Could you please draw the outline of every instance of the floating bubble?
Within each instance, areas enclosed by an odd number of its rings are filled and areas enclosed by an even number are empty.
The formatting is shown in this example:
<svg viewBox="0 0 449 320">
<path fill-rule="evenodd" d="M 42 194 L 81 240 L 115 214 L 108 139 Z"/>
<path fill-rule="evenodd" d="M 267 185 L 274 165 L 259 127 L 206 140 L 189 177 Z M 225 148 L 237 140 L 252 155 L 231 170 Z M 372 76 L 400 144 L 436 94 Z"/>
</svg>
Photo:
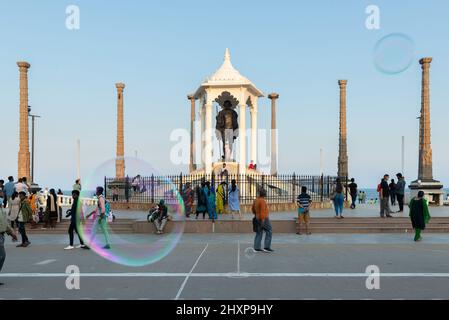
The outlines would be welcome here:
<svg viewBox="0 0 449 320">
<path fill-rule="evenodd" d="M 377 42 L 374 49 L 374 63 L 376 67 L 380 72 L 391 75 L 400 73 L 408 69 L 414 61 L 415 55 L 415 48 L 413 40 L 405 34 L 397 33 L 393 33 L 384 37 Z"/>
<path fill-rule="evenodd" d="M 164 258 L 175 248 L 183 233 L 185 221 L 183 201 L 173 180 L 167 178 L 154 169 L 151 165 L 144 161 L 136 158 L 125 158 L 126 173 L 129 178 L 121 179 L 110 178 L 115 177 L 116 159 L 111 159 L 98 166 L 82 183 L 83 190 L 81 194 L 82 198 L 93 198 L 96 188 L 100 186 L 106 189 L 106 199 L 110 205 L 114 204 L 112 197 L 114 193 L 118 195 L 120 203 L 126 207 L 128 204 L 150 204 L 153 200 L 156 205 L 160 200 L 164 200 L 171 220 L 177 223 L 168 222 L 164 235 L 148 235 L 148 237 L 124 236 L 114 231 L 113 224 L 118 222 L 120 218 L 115 221 L 111 219 L 99 220 L 99 215 L 95 214 L 87 219 L 82 219 L 97 208 L 95 207 L 85 207 L 82 212 L 78 212 L 79 230 L 83 239 L 90 249 L 102 257 L 112 262 L 126 266 L 137 267 L 148 265 L 156 262 Z M 147 220 L 148 212 L 143 212 L 139 220 Z M 104 248 L 108 241 L 111 249 Z M 126 213 L 121 215 L 121 218 L 126 217 Z"/>
</svg>

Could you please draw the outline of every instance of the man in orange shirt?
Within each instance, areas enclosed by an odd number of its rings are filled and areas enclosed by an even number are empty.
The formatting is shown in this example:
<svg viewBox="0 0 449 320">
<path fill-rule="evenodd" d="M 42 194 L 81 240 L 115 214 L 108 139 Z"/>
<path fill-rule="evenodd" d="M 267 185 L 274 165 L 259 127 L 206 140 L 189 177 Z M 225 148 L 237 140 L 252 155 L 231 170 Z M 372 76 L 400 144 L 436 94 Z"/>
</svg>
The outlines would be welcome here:
<svg viewBox="0 0 449 320">
<path fill-rule="evenodd" d="M 269 213 L 268 206 L 265 199 L 266 195 L 266 190 L 261 189 L 259 193 L 259 197 L 255 200 L 252 206 L 252 211 L 255 216 L 257 225 L 257 229 L 255 238 L 254 243 L 254 250 L 257 252 L 262 252 L 262 251 L 271 253 L 271 252 L 275 251 L 271 249 L 272 233 L 272 228 L 271 224 L 269 220 Z M 261 244 L 264 230 L 265 232 L 264 250 L 261 249 Z"/>
</svg>

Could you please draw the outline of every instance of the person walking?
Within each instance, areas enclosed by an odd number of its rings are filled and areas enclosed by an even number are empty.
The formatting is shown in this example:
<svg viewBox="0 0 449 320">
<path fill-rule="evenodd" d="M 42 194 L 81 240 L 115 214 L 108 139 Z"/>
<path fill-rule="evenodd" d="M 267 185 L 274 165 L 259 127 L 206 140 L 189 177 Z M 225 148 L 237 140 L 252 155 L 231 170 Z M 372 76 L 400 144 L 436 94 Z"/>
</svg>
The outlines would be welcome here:
<svg viewBox="0 0 449 320">
<path fill-rule="evenodd" d="M 9 206 L 8 219 L 10 222 L 11 227 L 14 231 L 16 225 L 18 228 L 18 221 L 17 221 L 20 208 L 20 204 L 21 202 L 19 196 L 19 194 L 15 191 L 14 191 L 9 201 Z"/>
<path fill-rule="evenodd" d="M 192 208 L 194 200 L 194 192 L 192 188 L 191 187 L 191 183 L 189 182 L 187 182 L 182 192 L 182 196 L 184 203 L 186 217 L 189 218 L 192 212 Z"/>
<path fill-rule="evenodd" d="M 301 236 L 301 225 L 304 224 L 305 226 L 306 233 L 307 235 L 311 235 L 311 233 L 309 229 L 310 219 L 310 206 L 312 202 L 311 196 L 307 193 L 307 187 L 303 186 L 301 189 L 301 194 L 299 194 L 297 198 L 298 216 L 298 221 L 297 234 Z"/>
<path fill-rule="evenodd" d="M 19 227 L 18 229 L 21 236 L 22 242 L 21 244 L 16 247 L 27 247 L 31 244 L 26 233 L 26 223 L 28 223 L 32 218 L 32 211 L 25 191 L 23 191 L 19 193 L 20 203 L 20 207 L 18 215 L 18 223 Z"/>
<path fill-rule="evenodd" d="M 224 181 L 222 181 L 219 185 L 217 189 L 216 198 L 216 210 L 217 214 L 222 214 L 224 213 L 225 201 L 225 192 L 226 182 Z"/>
<path fill-rule="evenodd" d="M 356 208 L 356 204 L 358 188 L 357 184 L 355 183 L 355 179 L 353 178 L 352 177 L 351 182 L 348 187 L 349 187 L 350 191 L 351 199 L 352 203 L 351 204 L 351 209 L 355 209 Z"/>
<path fill-rule="evenodd" d="M 6 208 L 12 196 L 12 195 L 15 191 L 15 187 L 14 178 L 11 176 L 8 177 L 8 181 L 4 186 L 4 195 L 5 197 L 3 203 L 5 208 Z"/>
<path fill-rule="evenodd" d="M 380 199 L 380 214 L 381 218 L 391 218 L 392 216 L 390 215 L 391 211 L 389 203 L 390 199 L 390 190 L 388 182 L 389 180 L 389 175 L 385 174 L 383 179 L 381 180 L 380 187 L 379 195 Z"/>
<path fill-rule="evenodd" d="M 410 216 L 413 228 L 415 230 L 415 234 L 414 241 L 417 242 L 422 240 L 421 233 L 426 228 L 426 224 L 428 224 L 431 218 L 430 216 L 429 209 L 427 201 L 424 197 L 424 191 L 419 191 L 416 197 L 411 200 L 409 205 L 410 211 L 409 217 Z"/>
<path fill-rule="evenodd" d="M 266 192 L 263 188 L 259 192 L 259 196 L 253 203 L 252 207 L 252 211 L 255 216 L 253 222 L 256 227 L 256 233 L 254 241 L 254 250 L 257 252 L 266 252 L 270 253 L 274 251 L 271 247 L 272 237 L 272 227 L 269 218 L 269 211 L 268 206 L 265 199 L 266 197 Z M 264 248 L 260 249 L 264 231 L 265 235 Z"/>
<path fill-rule="evenodd" d="M 344 188 L 340 178 L 337 178 L 334 187 L 334 191 L 332 196 L 333 200 L 334 207 L 336 215 L 335 218 L 339 219 L 343 219 L 344 195 Z"/>
<path fill-rule="evenodd" d="M 389 183 L 390 195 L 391 205 L 394 206 L 396 205 L 396 184 L 394 179 L 392 179 L 390 185 Z"/>
<path fill-rule="evenodd" d="M 104 188 L 100 186 L 96 188 L 96 195 L 98 199 L 98 204 L 96 209 L 86 216 L 86 221 L 91 216 L 95 214 L 95 221 L 92 227 L 92 236 L 90 240 L 91 242 L 95 238 L 96 234 L 98 228 L 100 228 L 104 236 L 105 240 L 105 246 L 102 248 L 107 250 L 111 249 L 107 223 L 107 217 L 109 213 L 107 209 L 107 204 L 105 199 L 103 195 Z"/>
<path fill-rule="evenodd" d="M 205 219 L 205 215 L 207 211 L 207 202 L 208 204 L 207 194 L 205 190 L 206 189 L 206 185 L 204 181 L 202 183 L 201 181 L 201 186 L 197 186 L 197 200 L 196 215 L 196 219 L 198 219 L 199 214 L 202 213 L 203 215 L 203 219 Z"/>
<path fill-rule="evenodd" d="M 242 216 L 240 208 L 239 189 L 237 186 L 236 181 L 234 178 L 231 182 L 231 187 L 229 193 L 228 200 L 229 198 L 229 210 L 231 211 L 232 215 L 232 219 L 234 219 L 234 215 L 238 213 L 240 220 L 242 220 Z"/>
<path fill-rule="evenodd" d="M 56 193 L 54 189 L 50 189 L 50 191 L 47 197 L 46 209 L 45 218 L 45 225 L 42 229 L 46 230 L 49 226 L 53 230 L 56 226 L 56 222 L 58 219 L 59 214 L 58 211 L 57 197 Z"/>
<path fill-rule="evenodd" d="M 4 244 L 5 242 L 5 234 L 10 235 L 14 243 L 17 241 L 17 237 L 14 231 L 10 226 L 7 220 L 6 213 L 4 209 L 2 204 L 4 199 L 0 197 L 0 247 L 0 271 L 2 270 L 6 257 L 6 253 Z M 0 283 L 0 286 L 4 284 Z"/>
<path fill-rule="evenodd" d="M 84 243 L 82 238 L 78 230 L 78 226 L 80 221 L 82 207 L 79 199 L 80 195 L 80 190 L 72 190 L 72 204 L 71 209 L 67 211 L 66 218 L 70 218 L 70 223 L 68 231 L 69 237 L 69 246 L 65 247 L 64 250 L 71 250 L 75 249 L 74 244 L 74 231 L 78 236 L 80 244 L 75 248 L 89 249 Z"/>
<path fill-rule="evenodd" d="M 398 181 L 396 185 L 396 196 L 399 207 L 399 209 L 398 213 L 403 212 L 404 210 L 404 202 L 405 192 L 406 182 L 401 172 L 396 175 L 398 180 Z"/>
</svg>

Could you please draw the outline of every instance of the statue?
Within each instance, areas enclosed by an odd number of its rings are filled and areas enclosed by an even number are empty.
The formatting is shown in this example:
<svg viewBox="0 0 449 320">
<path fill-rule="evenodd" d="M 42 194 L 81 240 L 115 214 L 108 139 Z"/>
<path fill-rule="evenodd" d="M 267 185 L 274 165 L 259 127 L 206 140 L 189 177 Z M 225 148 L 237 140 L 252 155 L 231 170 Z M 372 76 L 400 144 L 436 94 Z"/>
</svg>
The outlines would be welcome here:
<svg viewBox="0 0 449 320">
<path fill-rule="evenodd" d="M 231 159 L 232 151 L 233 144 L 238 135 L 238 115 L 236 111 L 232 109 L 232 104 L 230 100 L 226 100 L 223 105 L 223 109 L 218 114 L 216 118 L 216 132 L 218 140 L 223 142 L 223 153 L 225 161 L 229 161 Z"/>
</svg>

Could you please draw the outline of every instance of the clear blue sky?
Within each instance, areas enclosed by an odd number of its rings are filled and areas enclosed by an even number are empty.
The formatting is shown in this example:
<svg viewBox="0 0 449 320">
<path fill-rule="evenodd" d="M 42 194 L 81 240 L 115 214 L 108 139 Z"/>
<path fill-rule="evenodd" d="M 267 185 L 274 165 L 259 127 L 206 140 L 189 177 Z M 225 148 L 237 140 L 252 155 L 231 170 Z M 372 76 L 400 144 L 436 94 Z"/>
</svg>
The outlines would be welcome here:
<svg viewBox="0 0 449 320">
<path fill-rule="evenodd" d="M 409 182 L 417 176 L 418 134 L 418 117 L 420 108 L 420 57 L 432 55 L 431 79 L 434 176 L 449 185 L 447 138 L 449 87 L 448 2 L 444 1 L 333 1 L 234 1 L 136 1 L 61 1 L 5 1 L 0 2 L 0 65 L 2 148 L 0 159 L 0 176 L 17 175 L 18 129 L 18 109 L 19 101 L 17 60 L 25 60 L 31 63 L 29 86 L 30 102 L 35 112 L 42 116 L 37 126 L 36 180 L 45 186 L 69 188 L 76 174 L 75 146 L 77 137 L 82 141 L 82 175 L 86 176 L 103 161 L 115 157 L 116 82 L 125 82 L 126 155 L 132 157 L 137 149 L 138 155 L 163 173 L 187 172 L 186 167 L 172 165 L 169 160 L 170 143 L 169 136 L 172 129 L 189 127 L 189 104 L 185 95 L 195 90 L 202 80 L 221 65 L 225 47 L 230 48 L 234 66 L 266 93 L 277 91 L 281 96 L 278 105 L 279 151 L 279 170 L 286 173 L 318 174 L 320 147 L 324 148 L 326 174 L 336 174 L 338 145 L 338 79 L 348 79 L 348 144 L 350 172 L 364 187 L 374 187 L 385 172 L 394 174 L 401 169 L 401 136 L 406 136 L 406 175 Z M 411 67 L 400 74 L 388 75 L 378 72 L 373 63 L 373 48 L 380 38 L 394 32 L 404 33 L 413 40 L 416 54 Z M 81 28 L 76 32 L 65 28 L 66 7 L 71 4 L 77 4 L 81 11 Z M 380 6 L 381 30 L 365 29 L 365 8 L 371 4 Z M 268 128 L 270 119 L 269 101 L 265 98 L 260 101 L 259 123 L 261 128 Z"/>
</svg>

